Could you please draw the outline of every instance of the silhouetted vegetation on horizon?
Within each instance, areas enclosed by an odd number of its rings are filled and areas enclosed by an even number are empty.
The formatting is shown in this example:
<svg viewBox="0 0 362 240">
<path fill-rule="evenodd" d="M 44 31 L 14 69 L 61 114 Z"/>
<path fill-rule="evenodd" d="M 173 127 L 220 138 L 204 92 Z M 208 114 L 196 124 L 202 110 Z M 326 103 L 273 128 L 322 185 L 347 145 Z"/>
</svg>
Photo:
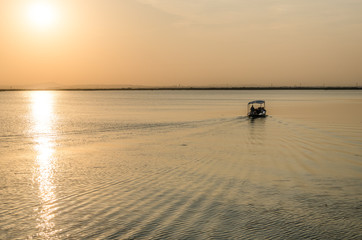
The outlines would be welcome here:
<svg viewBox="0 0 362 240">
<path fill-rule="evenodd" d="M 106 91 L 129 90 L 361 90 L 362 87 L 358 86 L 297 86 L 299 87 L 291 86 L 278 86 L 274 87 L 134 87 L 114 88 L 110 87 L 98 88 L 40 88 L 36 89 L 16 88 L 11 88 L 5 89 L 7 88 L 0 89 L 0 91 L 47 91 L 45 90 L 52 91 Z"/>
</svg>

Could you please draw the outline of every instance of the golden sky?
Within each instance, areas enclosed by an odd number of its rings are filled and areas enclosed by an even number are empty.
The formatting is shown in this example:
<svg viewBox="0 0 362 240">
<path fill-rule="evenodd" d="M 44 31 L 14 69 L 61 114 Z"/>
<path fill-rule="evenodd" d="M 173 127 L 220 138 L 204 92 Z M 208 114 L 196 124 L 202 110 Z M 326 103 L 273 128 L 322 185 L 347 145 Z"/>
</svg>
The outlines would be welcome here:
<svg viewBox="0 0 362 240">
<path fill-rule="evenodd" d="M 121 85 L 173 86 L 202 86 L 221 85 L 225 86 L 330 85 L 362 85 L 362 0 L 357 0 L 0 0 L 0 86 L 20 86 L 47 83 L 56 83 L 62 85 L 106 85 L 110 84 Z"/>
</svg>

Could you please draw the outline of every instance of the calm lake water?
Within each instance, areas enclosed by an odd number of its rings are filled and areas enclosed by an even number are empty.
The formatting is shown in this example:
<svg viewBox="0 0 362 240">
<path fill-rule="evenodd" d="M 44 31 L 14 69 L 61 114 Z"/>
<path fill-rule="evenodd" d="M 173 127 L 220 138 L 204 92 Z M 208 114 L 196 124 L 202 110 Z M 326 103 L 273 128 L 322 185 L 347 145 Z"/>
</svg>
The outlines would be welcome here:
<svg viewBox="0 0 362 240">
<path fill-rule="evenodd" d="M 286 91 L 231 91 L 119 91 L 71 92 L 62 91 L 0 92 L 0 239 L 266 239 L 362 239 L 362 91 Z M 251 120 L 245 117 L 247 101 L 265 99 L 268 118 Z"/>
</svg>

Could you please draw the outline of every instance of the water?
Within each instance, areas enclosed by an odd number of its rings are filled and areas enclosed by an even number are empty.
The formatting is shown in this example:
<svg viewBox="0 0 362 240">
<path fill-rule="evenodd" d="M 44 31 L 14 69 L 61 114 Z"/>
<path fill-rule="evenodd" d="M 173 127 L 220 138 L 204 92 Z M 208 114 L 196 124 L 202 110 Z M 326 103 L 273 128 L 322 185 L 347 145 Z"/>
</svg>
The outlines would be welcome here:
<svg viewBox="0 0 362 240">
<path fill-rule="evenodd" d="M 58 92 L 0 92 L 0 239 L 275 239 L 362 239 L 362 95 L 360 91 L 124 91 Z M 265 98 L 269 116 L 264 119 L 249 120 L 245 117 L 247 101 Z"/>
</svg>

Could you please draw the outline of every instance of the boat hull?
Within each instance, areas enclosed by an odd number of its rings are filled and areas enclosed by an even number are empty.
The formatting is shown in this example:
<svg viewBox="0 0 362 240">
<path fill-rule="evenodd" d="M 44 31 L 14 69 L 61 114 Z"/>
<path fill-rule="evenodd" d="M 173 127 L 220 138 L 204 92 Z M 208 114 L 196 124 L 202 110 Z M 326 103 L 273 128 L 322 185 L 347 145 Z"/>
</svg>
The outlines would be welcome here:
<svg viewBox="0 0 362 240">
<path fill-rule="evenodd" d="M 249 118 L 264 118 L 268 115 L 264 114 L 260 114 L 262 115 L 248 115 Z"/>
</svg>

